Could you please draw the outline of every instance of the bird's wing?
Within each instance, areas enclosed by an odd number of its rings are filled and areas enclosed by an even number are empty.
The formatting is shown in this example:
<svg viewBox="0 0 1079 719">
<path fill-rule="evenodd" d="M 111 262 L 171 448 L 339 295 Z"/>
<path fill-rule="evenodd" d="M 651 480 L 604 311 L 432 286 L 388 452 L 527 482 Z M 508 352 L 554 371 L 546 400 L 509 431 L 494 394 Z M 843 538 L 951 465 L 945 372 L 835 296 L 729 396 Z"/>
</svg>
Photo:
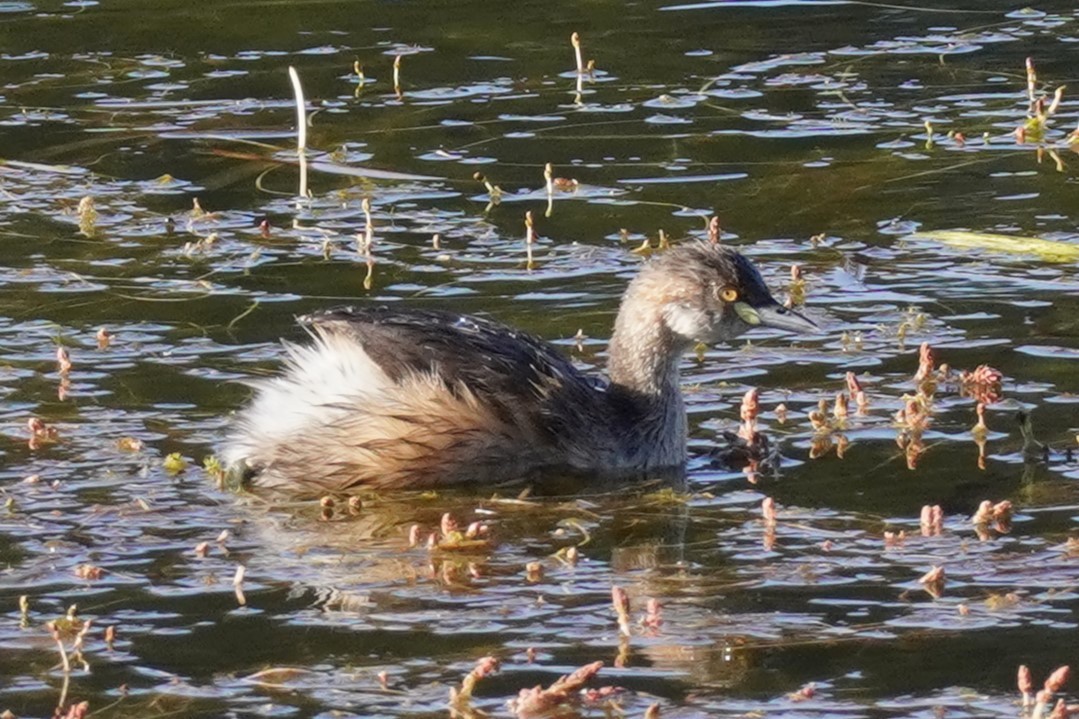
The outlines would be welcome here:
<svg viewBox="0 0 1079 719">
<path fill-rule="evenodd" d="M 466 389 L 499 417 L 534 438 L 559 444 L 567 437 L 579 438 L 579 431 L 610 423 L 609 400 L 605 380 L 583 374 L 558 350 L 542 340 L 496 322 L 472 316 L 429 310 L 403 310 L 387 306 L 349 307 L 331 309 L 300 317 L 299 322 L 321 335 L 342 336 L 356 341 L 392 382 L 397 382 L 411 373 L 429 373 L 442 379 L 449 392 Z"/>
</svg>

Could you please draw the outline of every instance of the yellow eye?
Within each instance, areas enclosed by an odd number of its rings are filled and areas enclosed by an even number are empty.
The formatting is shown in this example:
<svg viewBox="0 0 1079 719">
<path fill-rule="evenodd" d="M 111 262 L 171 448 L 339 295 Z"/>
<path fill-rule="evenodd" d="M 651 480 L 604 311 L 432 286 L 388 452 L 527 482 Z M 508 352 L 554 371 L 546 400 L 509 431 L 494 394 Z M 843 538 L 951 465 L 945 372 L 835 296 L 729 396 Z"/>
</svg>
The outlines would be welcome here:
<svg viewBox="0 0 1079 719">
<path fill-rule="evenodd" d="M 731 303 L 736 301 L 739 295 L 736 288 L 728 286 L 721 289 L 719 295 L 724 302 Z"/>
</svg>

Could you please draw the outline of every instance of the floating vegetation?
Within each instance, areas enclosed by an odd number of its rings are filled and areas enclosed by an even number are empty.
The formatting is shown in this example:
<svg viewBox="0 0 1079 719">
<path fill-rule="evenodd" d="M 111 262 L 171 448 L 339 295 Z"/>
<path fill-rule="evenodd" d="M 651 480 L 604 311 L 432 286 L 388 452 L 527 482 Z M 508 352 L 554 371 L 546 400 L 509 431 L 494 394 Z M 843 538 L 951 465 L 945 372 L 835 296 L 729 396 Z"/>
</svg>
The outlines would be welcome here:
<svg viewBox="0 0 1079 719">
<path fill-rule="evenodd" d="M 174 475 L 182 473 L 187 467 L 187 461 L 180 453 L 175 452 L 166 456 L 162 463 L 164 470 L 168 473 Z"/>
<path fill-rule="evenodd" d="M 1063 241 L 999 234 L 953 230 L 955 231 L 919 231 L 912 236 L 913 239 L 923 239 L 942 243 L 949 246 L 964 249 L 975 249 L 1015 254 L 1033 255 L 1045 261 L 1056 262 L 1079 262 L 1079 244 Z"/>
</svg>

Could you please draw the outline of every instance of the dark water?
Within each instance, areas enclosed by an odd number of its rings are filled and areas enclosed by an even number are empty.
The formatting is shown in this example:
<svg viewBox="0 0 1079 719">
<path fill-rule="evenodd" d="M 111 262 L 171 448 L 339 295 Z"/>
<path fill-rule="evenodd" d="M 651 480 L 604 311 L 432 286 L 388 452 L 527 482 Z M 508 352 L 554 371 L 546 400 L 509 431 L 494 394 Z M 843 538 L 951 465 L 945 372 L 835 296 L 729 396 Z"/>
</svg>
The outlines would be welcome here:
<svg viewBox="0 0 1079 719">
<path fill-rule="evenodd" d="M 1079 313 L 1075 195 L 1079 164 L 1066 137 L 1079 113 L 1067 89 L 1043 136 L 1019 145 L 1012 131 L 1029 121 L 1025 58 L 1033 58 L 1046 105 L 1059 85 L 1074 86 L 1079 14 L 1065 2 L 1028 9 L 996 2 L 901 4 L 780 2 L 509 4 L 253 2 L 0 2 L 0 377 L 0 709 L 37 717 L 84 700 L 98 716 L 417 716 L 446 714 L 448 695 L 484 655 L 500 659 L 501 672 L 481 679 L 460 715 L 512 714 L 506 700 L 595 660 L 607 664 L 588 686 L 624 689 L 573 706 L 584 715 L 639 715 L 656 703 L 662 715 L 1015 716 L 1017 665 L 1030 664 L 1037 682 L 1074 658 L 1079 554 L 1075 546 L 1079 467 L 1063 449 L 1076 444 Z M 619 294 L 642 260 L 632 249 L 663 231 L 674 242 L 703 237 L 712 214 L 721 219 L 724 240 L 753 257 L 781 298 L 790 292 L 789 265 L 803 267 L 808 312 L 825 325 L 820 337 L 797 340 L 765 332 L 685 359 L 694 452 L 702 456 L 738 423 L 738 401 L 749 387 L 761 388 L 761 426 L 783 451 L 781 467 L 755 476 L 694 460 L 689 491 L 585 486 L 555 497 L 492 497 L 490 491 L 365 495 L 359 510 L 220 491 L 203 469 L 248 391 L 231 381 L 274 372 L 297 313 L 342 301 L 391 302 L 488 314 L 556 341 L 586 366 L 600 366 Z M 894 416 L 913 392 L 920 342 L 957 371 L 986 363 L 1004 372 L 1003 399 L 988 406 L 984 470 L 972 435 L 975 402 L 952 381 L 938 385 L 915 469 L 909 469 Z M 407 547 L 412 524 L 431 531 L 444 513 L 490 525 L 493 543 L 464 553 Z M 844 390 L 844 373 L 857 372 L 869 397 L 868 412 L 816 433 L 806 414 Z M 311 106 L 309 196 L 299 198 L 289 64 L 299 69 Z M 1050 251 L 1019 240 L 1006 253 L 914 236 L 942 229 L 1059 242 Z M 67 678 L 47 626 L 74 604 L 80 619 L 60 624 L 68 653 L 81 620 L 93 620 Z M 1014 503 L 1011 531 L 974 527 L 970 517 L 984 499 Z M 1014 415 L 1022 408 L 1052 452 L 1026 457 Z M 609 595 L 614 584 L 631 595 L 631 637 L 621 640 Z M 569 34 L 577 31 L 596 70 L 578 84 Z M 533 211 L 540 237 L 533 270 L 525 268 L 524 213 Z M 546 200 L 544 163 L 579 184 Z M 374 268 L 356 250 L 371 200 Z M 917 580 L 942 564 L 948 579 L 936 599 Z M 942 506 L 940 533 L 919 530 L 922 505 Z M 56 428 L 56 441 L 28 442 L 31 416 Z M 648 597 L 659 600 L 662 624 L 639 624 Z M 56 347 L 68 348 L 73 366 L 65 380 L 57 370 Z M 504 189 L 500 203 L 490 202 L 476 171 Z M 761 521 L 765 496 L 779 506 L 774 528 Z M 393 90 L 393 56 L 402 54 L 400 95 Z M 175 474 L 164 463 L 175 452 L 188 466 Z M 884 533 L 904 530 L 906 541 L 886 546 Z M 114 336 L 103 350 L 94 336 L 102 326 Z"/>
</svg>

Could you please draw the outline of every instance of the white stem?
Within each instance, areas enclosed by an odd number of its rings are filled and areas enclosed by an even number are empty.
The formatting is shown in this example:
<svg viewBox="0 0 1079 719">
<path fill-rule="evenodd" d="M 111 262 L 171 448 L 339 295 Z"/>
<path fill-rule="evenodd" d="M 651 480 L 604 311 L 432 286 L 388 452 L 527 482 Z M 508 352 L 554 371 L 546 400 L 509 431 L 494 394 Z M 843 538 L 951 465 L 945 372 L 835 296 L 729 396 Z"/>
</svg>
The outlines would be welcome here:
<svg viewBox="0 0 1079 719">
<path fill-rule="evenodd" d="M 301 199 L 297 204 L 297 208 L 303 200 L 308 198 L 308 167 L 306 155 L 301 150 L 299 154 L 299 185 L 298 194 Z"/>
<path fill-rule="evenodd" d="M 294 67 L 290 66 L 288 70 L 293 87 L 296 105 L 297 119 L 297 150 L 298 154 L 303 154 L 306 148 L 307 143 L 306 130 L 307 124 L 306 105 L 302 87 L 298 73 Z"/>
</svg>

